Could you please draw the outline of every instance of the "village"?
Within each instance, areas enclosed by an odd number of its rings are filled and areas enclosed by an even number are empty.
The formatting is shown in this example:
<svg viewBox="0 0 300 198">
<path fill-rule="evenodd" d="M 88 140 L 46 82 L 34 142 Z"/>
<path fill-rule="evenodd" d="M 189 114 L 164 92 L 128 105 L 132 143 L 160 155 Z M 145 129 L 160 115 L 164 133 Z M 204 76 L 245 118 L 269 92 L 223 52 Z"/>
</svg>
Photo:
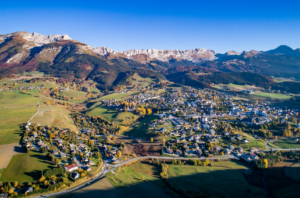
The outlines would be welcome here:
<svg viewBox="0 0 300 198">
<path fill-rule="evenodd" d="M 273 134 L 264 129 L 275 129 L 278 127 L 289 126 L 289 132 L 286 128 L 283 136 L 299 135 L 300 124 L 297 119 L 299 113 L 298 109 L 279 108 L 274 106 L 267 102 L 247 101 L 242 101 L 234 102 L 233 96 L 226 92 L 216 92 L 185 87 L 181 89 L 175 88 L 166 89 L 166 92 L 160 95 L 150 93 L 136 96 L 126 101 L 106 100 L 102 100 L 102 104 L 108 108 L 114 109 L 120 111 L 125 111 L 134 112 L 139 115 L 143 115 L 143 109 L 150 109 L 155 112 L 159 119 L 148 124 L 150 128 L 155 129 L 154 135 L 162 137 L 164 148 L 162 154 L 166 156 L 195 158 L 199 157 L 228 156 L 234 156 L 247 162 L 256 161 L 259 157 L 255 154 L 266 150 L 265 143 L 266 138 L 277 138 L 282 131 Z M 296 123 L 293 128 L 293 132 L 290 131 L 290 123 Z M 257 144 L 259 148 L 252 146 Z M 297 137 L 294 141 L 298 142 Z"/>
<path fill-rule="evenodd" d="M 28 122 L 24 126 L 24 134 L 22 142 L 28 153 L 40 153 L 46 156 L 48 161 L 54 165 L 54 169 L 59 169 L 56 175 L 52 173 L 48 175 L 44 173 L 41 177 L 41 187 L 49 189 L 60 188 L 64 185 L 70 185 L 85 178 L 98 171 L 106 164 L 117 166 L 140 157 L 154 157 L 150 155 L 143 156 L 133 151 L 125 153 L 124 149 L 128 144 L 123 139 L 152 144 L 159 144 L 161 149 L 160 157 L 168 159 L 196 160 L 215 159 L 236 159 L 248 164 L 255 164 L 259 161 L 262 154 L 273 149 L 267 142 L 279 140 L 283 138 L 292 138 L 293 142 L 299 144 L 300 125 L 299 120 L 299 109 L 275 106 L 268 101 L 250 100 L 236 100 L 235 98 L 238 93 L 224 90 L 198 89 L 185 86 L 174 87 L 167 83 L 152 83 L 142 88 L 135 86 L 129 89 L 125 87 L 102 97 L 82 87 L 85 104 L 93 104 L 103 112 L 107 111 L 127 115 L 118 120 L 99 114 L 90 116 L 89 111 L 85 113 L 73 111 L 71 117 L 77 130 Z M 74 82 L 71 87 L 62 83 L 56 87 L 48 88 L 44 85 L 25 87 L 21 86 L 10 89 L 6 88 L 2 91 L 10 91 L 29 92 L 36 89 L 48 97 L 65 101 L 69 101 L 74 98 L 61 95 L 66 91 L 77 90 Z M 33 194 L 36 190 L 31 185 L 21 189 L 13 189 L 17 194 Z M 131 96 L 120 99 L 110 99 L 113 94 L 124 94 Z M 54 103 L 47 100 L 46 105 L 59 105 L 62 103 Z M 137 133 L 130 133 L 133 129 Z M 128 114 L 132 117 L 128 120 Z"/>
</svg>

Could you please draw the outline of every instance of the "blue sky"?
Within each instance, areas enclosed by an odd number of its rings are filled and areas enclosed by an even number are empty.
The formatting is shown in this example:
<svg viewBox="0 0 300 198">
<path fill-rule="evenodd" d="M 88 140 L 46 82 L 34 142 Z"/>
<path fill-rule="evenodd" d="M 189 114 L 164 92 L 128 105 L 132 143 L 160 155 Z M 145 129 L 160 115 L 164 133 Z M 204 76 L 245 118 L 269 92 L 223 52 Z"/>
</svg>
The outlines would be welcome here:
<svg viewBox="0 0 300 198">
<path fill-rule="evenodd" d="M 269 50 L 283 44 L 288 45 L 293 48 L 300 48 L 300 14 L 299 9 L 300 1 L 257 0 L 247 1 L 241 0 L 237 1 L 233 0 L 221 1 L 217 0 L 211 1 L 193 0 L 171 1 L 167 0 L 111 1 L 75 1 L 35 1 L 28 0 L 24 1 L 7 1 L 1 2 L 0 11 L 0 35 L 18 31 L 37 32 L 45 35 L 54 34 L 67 34 L 72 38 L 92 46 L 106 46 L 119 51 L 133 49 L 188 49 L 201 48 L 212 49 L 220 53 L 230 50 L 240 51 L 253 49 L 258 50 Z"/>
</svg>

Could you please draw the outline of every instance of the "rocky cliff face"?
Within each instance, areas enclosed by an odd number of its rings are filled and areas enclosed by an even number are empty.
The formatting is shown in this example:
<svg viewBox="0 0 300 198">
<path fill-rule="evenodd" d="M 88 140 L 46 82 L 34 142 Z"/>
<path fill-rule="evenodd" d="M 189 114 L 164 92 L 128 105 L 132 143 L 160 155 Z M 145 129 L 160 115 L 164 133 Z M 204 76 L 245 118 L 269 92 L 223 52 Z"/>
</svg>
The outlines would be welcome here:
<svg viewBox="0 0 300 198">
<path fill-rule="evenodd" d="M 212 50 L 208 50 L 203 48 L 199 48 L 188 50 L 166 50 L 150 49 L 146 50 L 142 49 L 134 49 L 126 51 L 115 51 L 110 48 L 106 47 L 91 47 L 85 44 L 78 47 L 78 53 L 81 54 L 88 52 L 92 52 L 98 55 L 102 56 L 106 56 L 110 54 L 123 57 L 137 61 L 142 62 L 147 62 L 154 59 L 166 62 L 170 60 L 170 59 L 185 60 L 191 61 L 195 63 L 199 63 L 207 61 L 216 60 L 216 53 Z M 49 35 L 45 36 L 38 33 L 18 32 L 0 36 L 0 44 L 8 40 L 13 37 L 18 36 L 23 38 L 26 42 L 23 46 L 24 49 L 32 49 L 33 47 L 40 46 L 51 43 L 64 40 L 72 40 L 67 34 L 59 35 Z M 19 54 L 18 57 L 22 57 Z M 9 63 L 10 61 L 6 62 Z"/>
<path fill-rule="evenodd" d="M 35 46 L 41 46 L 45 44 L 62 40 L 72 40 L 67 34 L 59 35 L 42 35 L 38 33 L 33 33 L 23 32 L 19 31 L 21 32 L 17 32 L 4 35 L 0 36 L 0 43 L 15 36 L 21 36 L 26 40 L 30 42 L 33 42 Z"/>
<path fill-rule="evenodd" d="M 148 49 L 149 50 L 140 49 L 142 50 L 136 49 L 126 51 L 122 51 L 118 52 L 106 47 L 91 47 L 90 49 L 95 53 L 99 55 L 106 55 L 110 53 L 117 55 L 124 55 L 128 58 L 131 59 L 135 59 L 136 55 L 145 55 L 149 57 L 151 59 L 155 59 L 166 62 L 170 60 L 171 59 L 186 60 L 191 61 L 197 63 L 210 60 L 214 60 L 217 58 L 215 57 L 216 53 L 212 50 L 208 50 L 203 48 L 199 48 L 188 50 L 168 50 Z"/>
</svg>

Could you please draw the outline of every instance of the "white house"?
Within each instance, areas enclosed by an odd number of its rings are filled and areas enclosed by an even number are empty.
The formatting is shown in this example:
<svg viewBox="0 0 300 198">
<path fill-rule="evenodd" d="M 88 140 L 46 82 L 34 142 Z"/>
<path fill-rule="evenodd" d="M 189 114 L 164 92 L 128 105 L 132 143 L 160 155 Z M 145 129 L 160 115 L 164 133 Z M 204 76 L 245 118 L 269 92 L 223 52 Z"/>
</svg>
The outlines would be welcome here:
<svg viewBox="0 0 300 198">
<path fill-rule="evenodd" d="M 66 166 L 64 167 L 67 172 L 71 172 L 77 170 L 78 170 L 78 166 L 75 164 L 71 164 L 73 165 Z"/>
</svg>

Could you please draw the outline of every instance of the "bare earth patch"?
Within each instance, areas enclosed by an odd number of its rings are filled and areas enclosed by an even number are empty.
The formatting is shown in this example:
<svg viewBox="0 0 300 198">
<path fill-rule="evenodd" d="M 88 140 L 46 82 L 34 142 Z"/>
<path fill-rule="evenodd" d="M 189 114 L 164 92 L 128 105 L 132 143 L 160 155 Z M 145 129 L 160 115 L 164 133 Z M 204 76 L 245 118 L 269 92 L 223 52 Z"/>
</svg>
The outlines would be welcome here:
<svg viewBox="0 0 300 198">
<path fill-rule="evenodd" d="M 14 143 L 10 144 L 0 145 L 0 169 L 3 169 L 7 167 L 11 159 L 14 155 L 25 153 L 25 149 L 17 143 Z"/>
</svg>

